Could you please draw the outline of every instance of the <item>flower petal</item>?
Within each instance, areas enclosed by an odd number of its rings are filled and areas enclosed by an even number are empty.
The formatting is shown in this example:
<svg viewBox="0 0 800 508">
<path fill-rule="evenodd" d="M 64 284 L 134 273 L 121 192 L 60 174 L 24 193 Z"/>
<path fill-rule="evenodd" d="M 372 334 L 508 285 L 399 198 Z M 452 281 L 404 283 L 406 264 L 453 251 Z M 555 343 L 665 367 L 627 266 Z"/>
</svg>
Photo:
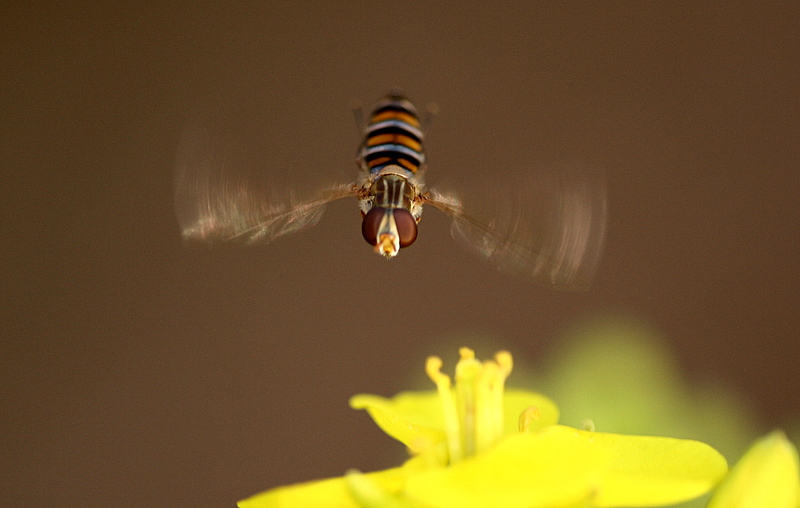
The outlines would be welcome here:
<svg viewBox="0 0 800 508">
<path fill-rule="evenodd" d="M 260 493 L 237 503 L 239 508 L 360 508 L 348 488 L 346 477 L 337 477 L 280 487 Z M 378 472 L 363 475 L 387 493 L 395 493 L 402 487 L 409 472 L 407 468 L 401 467 Z"/>
<path fill-rule="evenodd" d="M 595 483 L 592 472 L 603 467 L 610 460 L 601 454 L 583 456 L 581 444 L 569 439 L 560 432 L 553 434 L 552 430 L 560 427 L 550 427 L 537 434 L 518 434 L 509 436 L 488 452 L 476 457 L 462 461 L 448 468 L 428 471 L 410 478 L 405 491 L 410 498 L 421 500 L 421 504 L 443 508 L 477 508 L 500 506 L 507 508 L 534 508 L 575 504 L 584 499 L 592 497 Z M 571 457 L 580 457 L 577 463 L 579 469 L 575 469 Z M 566 459 L 561 461 L 554 458 Z"/>
<path fill-rule="evenodd" d="M 718 451 L 706 444 L 698 441 L 663 437 L 631 436 L 626 435 L 582 432 L 593 446 L 610 448 L 613 460 L 603 475 L 595 506 L 646 506 L 672 504 L 695 498 L 713 489 L 728 471 L 726 460 Z"/>
<path fill-rule="evenodd" d="M 747 508 L 751 507 L 792 508 L 799 506 L 800 498 L 800 469 L 797 450 L 781 431 L 775 431 L 755 443 L 735 466 L 709 502 L 708 508 Z"/>
<path fill-rule="evenodd" d="M 426 471 L 409 477 L 404 493 L 410 498 L 438 508 L 471 508 L 502 506 L 506 508 L 528 508 L 562 506 L 578 506 L 591 500 L 591 506 L 644 506 L 675 503 L 693 498 L 711 489 L 727 470 L 725 459 L 711 447 L 699 442 L 656 437 L 628 436 L 596 433 L 555 425 L 534 434 L 518 434 L 505 439 L 489 452 L 446 468 Z"/>
<path fill-rule="evenodd" d="M 350 406 L 355 409 L 365 409 L 380 428 L 389 435 L 405 444 L 413 453 L 421 453 L 435 448 L 445 443 L 444 420 L 440 398 L 436 391 L 408 391 L 399 394 L 390 399 L 374 395 L 364 394 L 355 395 L 350 400 Z M 504 399 L 504 434 L 518 433 L 518 419 L 521 412 L 530 406 L 535 406 L 539 409 L 540 417 L 531 424 L 530 431 L 536 431 L 544 427 L 555 424 L 558 420 L 559 412 L 556 404 L 543 395 L 533 392 L 515 389 L 506 389 Z"/>
<path fill-rule="evenodd" d="M 444 447 L 446 438 L 443 428 L 442 413 L 438 395 L 435 391 L 428 392 L 403 392 L 390 399 L 374 395 L 362 394 L 353 396 L 350 400 L 350 406 L 354 409 L 365 409 L 377 425 L 390 436 L 405 444 L 414 453 L 422 453 L 435 450 L 439 454 L 445 454 L 441 461 L 446 461 L 446 452 Z"/>
</svg>

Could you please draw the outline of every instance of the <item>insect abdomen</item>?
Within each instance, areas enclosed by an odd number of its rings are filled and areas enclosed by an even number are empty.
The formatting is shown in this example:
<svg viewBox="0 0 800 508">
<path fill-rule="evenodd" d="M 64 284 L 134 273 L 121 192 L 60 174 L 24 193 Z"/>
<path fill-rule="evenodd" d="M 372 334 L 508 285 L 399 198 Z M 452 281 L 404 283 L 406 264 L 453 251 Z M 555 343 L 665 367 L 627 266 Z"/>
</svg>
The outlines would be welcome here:
<svg viewBox="0 0 800 508">
<path fill-rule="evenodd" d="M 387 165 L 398 165 L 414 173 L 424 164 L 425 160 L 424 150 L 422 144 L 423 134 L 420 128 L 420 122 L 415 108 L 405 97 L 398 95 L 389 95 L 372 112 L 365 134 L 365 138 L 359 156 L 363 166 L 372 173 L 378 172 Z"/>
</svg>

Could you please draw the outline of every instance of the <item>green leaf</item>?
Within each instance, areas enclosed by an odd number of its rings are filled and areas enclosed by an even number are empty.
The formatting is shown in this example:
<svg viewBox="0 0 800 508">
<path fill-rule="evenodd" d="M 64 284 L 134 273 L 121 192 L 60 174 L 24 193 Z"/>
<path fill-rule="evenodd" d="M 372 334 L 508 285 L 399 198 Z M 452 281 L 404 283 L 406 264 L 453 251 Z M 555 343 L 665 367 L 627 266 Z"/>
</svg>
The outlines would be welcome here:
<svg viewBox="0 0 800 508">
<path fill-rule="evenodd" d="M 558 349 L 552 356 L 546 373 L 526 376 L 518 361 L 516 374 L 559 403 L 562 424 L 578 427 L 587 419 L 592 419 L 598 431 L 624 434 L 665 436 L 698 440 L 710 444 L 729 459 L 734 460 L 741 456 L 757 433 L 755 421 L 758 412 L 746 405 L 730 388 L 706 379 L 688 379 L 669 343 L 651 328 L 634 320 L 602 315 L 561 338 Z"/>
</svg>

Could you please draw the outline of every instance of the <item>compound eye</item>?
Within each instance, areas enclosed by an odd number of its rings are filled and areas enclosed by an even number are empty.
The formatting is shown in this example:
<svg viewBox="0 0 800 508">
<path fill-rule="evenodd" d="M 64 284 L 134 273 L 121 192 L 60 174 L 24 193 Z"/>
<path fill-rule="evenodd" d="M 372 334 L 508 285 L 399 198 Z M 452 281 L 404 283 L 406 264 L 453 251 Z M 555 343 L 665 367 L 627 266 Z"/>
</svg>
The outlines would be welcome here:
<svg viewBox="0 0 800 508">
<path fill-rule="evenodd" d="M 402 248 L 413 244 L 417 237 L 417 222 L 407 209 L 399 208 L 394 210 L 394 216 L 399 238 L 399 246 Z"/>
<path fill-rule="evenodd" d="M 362 223 L 362 234 L 365 240 L 372 246 L 376 246 L 378 242 L 378 233 L 382 220 L 387 209 L 379 207 L 372 207 L 363 218 Z"/>
</svg>

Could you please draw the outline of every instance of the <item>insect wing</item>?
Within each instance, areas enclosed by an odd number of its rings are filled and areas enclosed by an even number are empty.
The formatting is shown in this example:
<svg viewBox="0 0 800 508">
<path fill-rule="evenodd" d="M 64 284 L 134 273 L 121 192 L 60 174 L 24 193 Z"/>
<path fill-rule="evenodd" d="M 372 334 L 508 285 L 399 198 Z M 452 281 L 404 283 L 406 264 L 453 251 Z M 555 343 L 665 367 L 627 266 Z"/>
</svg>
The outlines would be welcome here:
<svg viewBox="0 0 800 508">
<path fill-rule="evenodd" d="M 575 173 L 542 173 L 513 180 L 513 184 L 501 189 L 494 188 L 470 194 L 429 190 L 427 202 L 453 217 L 451 232 L 456 241 L 496 266 L 499 270 L 515 276 L 529 279 L 564 290 L 583 290 L 589 287 L 601 254 L 605 233 L 607 207 L 605 186 L 601 177 Z"/>
<path fill-rule="evenodd" d="M 294 174 L 264 171 L 265 164 L 256 153 L 265 150 L 264 145 L 240 129 L 212 129 L 206 121 L 196 123 L 188 129 L 178 151 L 175 174 L 175 207 L 184 240 L 191 244 L 196 242 L 213 244 L 226 242 L 267 243 L 283 235 L 313 226 L 320 220 L 326 203 L 355 194 L 353 184 L 332 182 L 330 178 L 318 175 L 309 175 L 307 170 Z"/>
</svg>

